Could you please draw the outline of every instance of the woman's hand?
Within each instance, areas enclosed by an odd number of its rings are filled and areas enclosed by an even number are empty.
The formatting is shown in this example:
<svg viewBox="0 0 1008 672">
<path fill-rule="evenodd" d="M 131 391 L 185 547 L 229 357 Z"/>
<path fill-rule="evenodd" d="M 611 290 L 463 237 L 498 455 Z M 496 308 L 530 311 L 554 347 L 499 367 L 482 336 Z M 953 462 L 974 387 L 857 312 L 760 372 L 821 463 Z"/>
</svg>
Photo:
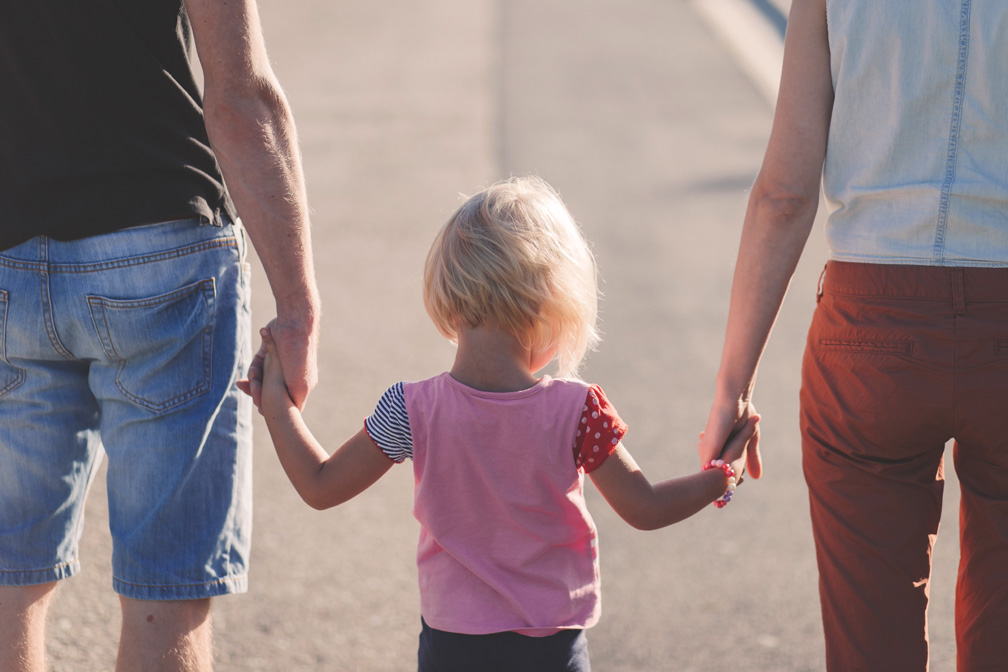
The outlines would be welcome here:
<svg viewBox="0 0 1008 672">
<path fill-rule="evenodd" d="M 736 475 L 737 483 L 741 484 L 743 475 L 747 469 L 748 455 L 755 455 L 757 463 L 759 461 L 758 450 L 759 416 L 754 414 L 748 417 L 729 437 L 719 458 L 730 464 Z"/>
<path fill-rule="evenodd" d="M 714 459 L 724 459 L 730 462 L 741 477 L 743 467 L 755 480 L 762 476 L 762 463 L 759 448 L 760 429 L 758 421 L 753 427 L 749 424 L 752 418 L 758 418 L 755 407 L 749 402 L 740 401 L 734 404 L 715 403 L 710 412 L 705 429 L 700 436 L 698 451 L 701 463 L 705 464 Z M 749 435 L 747 440 L 739 442 L 740 434 L 744 436 Z"/>
</svg>

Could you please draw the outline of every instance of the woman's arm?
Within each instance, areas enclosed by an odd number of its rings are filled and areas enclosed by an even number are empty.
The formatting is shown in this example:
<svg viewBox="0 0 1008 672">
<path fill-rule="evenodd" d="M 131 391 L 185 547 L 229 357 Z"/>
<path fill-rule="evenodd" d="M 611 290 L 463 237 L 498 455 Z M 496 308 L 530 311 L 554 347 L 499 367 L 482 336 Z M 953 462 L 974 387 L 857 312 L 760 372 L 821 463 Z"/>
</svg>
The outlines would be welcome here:
<svg viewBox="0 0 1008 672">
<path fill-rule="evenodd" d="M 711 468 L 694 474 L 651 484 L 620 441 L 613 453 L 598 467 L 589 473 L 589 477 L 612 508 L 630 525 L 640 530 L 654 530 L 676 523 L 693 515 L 723 495 L 729 485 L 723 469 Z M 746 445 L 755 432 L 759 419 L 755 415 L 732 437 L 725 449 L 722 459 L 731 464 L 740 480 L 745 467 Z"/>
<path fill-rule="evenodd" d="M 833 94 L 824 0 L 793 0 L 786 37 L 780 91 L 768 147 L 748 203 L 734 276 L 722 359 L 716 382 L 715 397 L 699 448 L 700 459 L 705 462 L 717 456 L 730 435 L 755 412 L 750 402 L 758 364 L 815 218 L 833 100 Z M 757 438 L 750 446 L 748 461 L 749 472 L 755 479 L 762 475 Z"/>
<path fill-rule="evenodd" d="M 372 485 L 392 467 L 393 463 L 372 440 L 363 428 L 330 455 L 321 446 L 304 423 L 301 413 L 287 391 L 275 343 L 268 329 L 262 329 L 265 352 L 262 384 L 261 409 L 283 469 L 299 494 L 306 503 L 319 510 L 334 507 L 356 496 Z"/>
</svg>

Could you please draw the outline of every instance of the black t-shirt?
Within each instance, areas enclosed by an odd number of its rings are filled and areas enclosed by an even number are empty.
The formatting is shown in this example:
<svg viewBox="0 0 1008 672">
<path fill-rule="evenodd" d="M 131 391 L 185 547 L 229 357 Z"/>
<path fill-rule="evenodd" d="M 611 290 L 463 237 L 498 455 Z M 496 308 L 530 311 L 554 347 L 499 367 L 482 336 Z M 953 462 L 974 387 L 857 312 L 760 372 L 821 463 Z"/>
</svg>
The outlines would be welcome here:
<svg viewBox="0 0 1008 672">
<path fill-rule="evenodd" d="M 200 91 L 193 75 L 191 34 L 188 19 L 179 0 L 18 0 L 0 3 L 0 249 L 6 249 L 39 234 L 66 241 L 144 224 L 193 217 L 217 224 L 224 213 L 233 220 L 236 215 L 205 132 Z"/>
</svg>

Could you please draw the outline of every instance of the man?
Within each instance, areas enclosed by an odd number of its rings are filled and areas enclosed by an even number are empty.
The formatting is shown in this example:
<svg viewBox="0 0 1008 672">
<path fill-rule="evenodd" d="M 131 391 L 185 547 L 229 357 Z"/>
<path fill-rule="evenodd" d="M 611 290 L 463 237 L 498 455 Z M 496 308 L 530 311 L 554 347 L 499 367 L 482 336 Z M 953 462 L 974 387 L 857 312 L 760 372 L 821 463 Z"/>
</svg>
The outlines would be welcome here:
<svg viewBox="0 0 1008 672">
<path fill-rule="evenodd" d="M 237 380 L 251 361 L 244 225 L 263 263 L 276 301 L 278 317 L 269 325 L 284 352 L 286 382 L 300 407 L 315 384 L 319 304 L 312 263 L 308 211 L 296 133 L 287 103 L 267 59 L 254 0 L 93 0 L 44 0 L 0 6 L 0 304 L 0 670 L 44 670 L 46 612 L 57 581 L 76 573 L 83 498 L 104 451 L 107 455 L 114 589 L 120 594 L 123 618 L 118 664 L 120 670 L 211 670 L 210 597 L 246 590 L 251 506 L 250 402 L 237 390 Z M 191 67 L 193 37 L 206 82 L 202 102 Z"/>
</svg>

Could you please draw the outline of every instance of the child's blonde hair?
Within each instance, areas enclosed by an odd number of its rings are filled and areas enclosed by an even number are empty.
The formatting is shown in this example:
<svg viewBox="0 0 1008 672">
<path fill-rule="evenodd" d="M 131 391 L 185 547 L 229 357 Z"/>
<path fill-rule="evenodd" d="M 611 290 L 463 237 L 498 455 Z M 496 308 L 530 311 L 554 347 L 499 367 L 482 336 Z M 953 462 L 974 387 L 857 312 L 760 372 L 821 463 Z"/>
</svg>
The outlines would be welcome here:
<svg viewBox="0 0 1008 672">
<path fill-rule="evenodd" d="M 537 354 L 556 348 L 560 376 L 574 376 L 588 349 L 599 341 L 596 327 L 598 297 L 596 265 L 588 244 L 555 190 L 540 178 L 532 176 L 506 179 L 469 198 L 451 217 L 438 234 L 426 259 L 424 274 L 424 305 L 441 334 L 456 343 L 459 328 L 489 324 L 505 330 Z"/>
</svg>

